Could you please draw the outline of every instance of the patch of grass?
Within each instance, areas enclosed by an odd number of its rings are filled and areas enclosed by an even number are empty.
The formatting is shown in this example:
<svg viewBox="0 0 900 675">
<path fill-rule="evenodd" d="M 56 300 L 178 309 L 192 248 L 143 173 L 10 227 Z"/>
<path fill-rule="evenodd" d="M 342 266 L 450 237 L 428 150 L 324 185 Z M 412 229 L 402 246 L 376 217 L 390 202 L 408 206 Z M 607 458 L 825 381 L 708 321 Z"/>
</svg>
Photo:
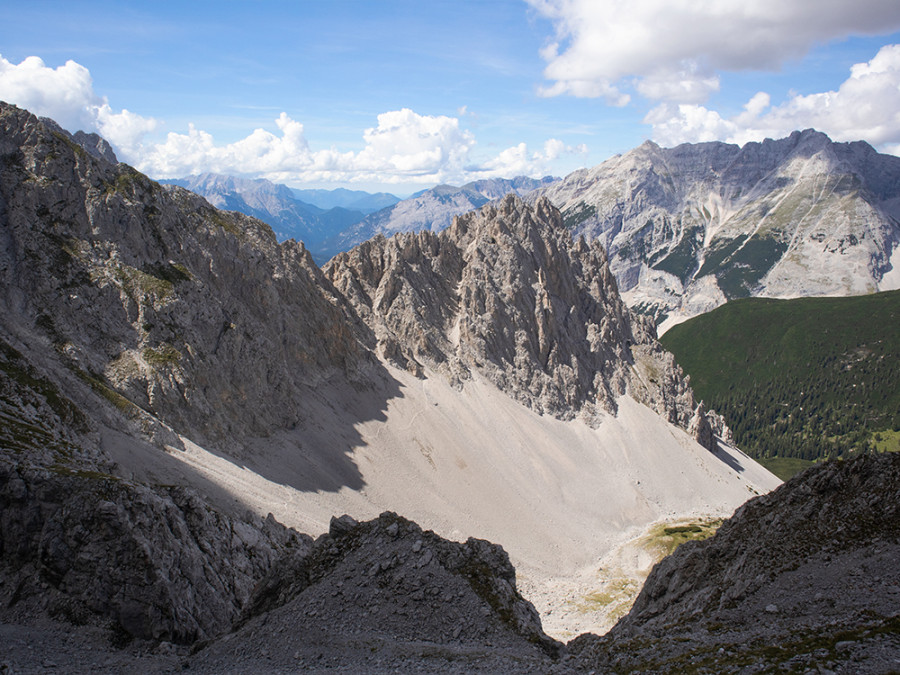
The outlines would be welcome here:
<svg viewBox="0 0 900 675">
<path fill-rule="evenodd" d="M 71 424 L 77 431 L 88 431 L 89 425 L 86 416 L 74 403 L 64 396 L 52 382 L 38 374 L 21 353 L 4 341 L 0 341 L 0 371 L 14 383 L 16 387 L 22 390 L 29 390 L 45 401 L 57 416 L 65 423 Z"/>
<path fill-rule="evenodd" d="M 161 189 L 157 183 L 127 164 L 119 164 L 116 178 L 111 182 L 105 183 L 105 194 L 108 196 L 114 194 L 120 194 L 133 196 L 138 188 L 153 192 Z"/>
<path fill-rule="evenodd" d="M 167 343 L 162 343 L 155 348 L 146 348 L 142 351 L 142 355 L 145 361 L 150 365 L 157 368 L 161 368 L 171 366 L 177 364 L 183 356 L 173 345 Z"/>
<path fill-rule="evenodd" d="M 119 410 L 131 417 L 136 417 L 141 413 L 141 409 L 122 395 L 113 389 L 100 378 L 90 374 L 73 365 L 69 365 L 72 372 L 93 389 L 97 393 L 107 400 Z"/>
<path fill-rule="evenodd" d="M 576 611 L 584 614 L 602 612 L 610 622 L 614 622 L 626 615 L 640 591 L 642 581 L 622 575 L 614 577 L 605 581 L 601 589 L 587 594 L 573 603 Z"/>
<path fill-rule="evenodd" d="M 185 266 L 178 263 L 169 262 L 144 265 L 142 271 L 146 274 L 158 279 L 167 281 L 174 285 L 184 282 L 193 280 L 193 276 Z"/>
<path fill-rule="evenodd" d="M 889 429 L 871 433 L 871 441 L 877 452 L 900 452 L 900 430 Z"/>
<path fill-rule="evenodd" d="M 705 520 L 672 524 L 661 523 L 652 528 L 644 538 L 642 543 L 646 549 L 661 553 L 660 558 L 670 555 L 681 545 L 689 541 L 702 541 L 714 535 L 722 523 L 723 519 L 709 519 Z"/>
<path fill-rule="evenodd" d="M 769 458 L 761 458 L 757 460 L 761 465 L 782 480 L 785 482 L 804 469 L 814 465 L 815 461 L 789 457 L 773 457 Z"/>
<path fill-rule="evenodd" d="M 58 140 L 62 142 L 71 149 L 74 154 L 83 159 L 84 159 L 88 156 L 85 150 L 71 139 L 61 132 L 53 131 L 50 133 Z"/>
<path fill-rule="evenodd" d="M 201 209 L 200 214 L 227 232 L 237 237 L 241 237 L 243 233 L 242 229 L 236 223 L 233 216 L 231 218 L 227 213 L 212 208 L 208 209 Z"/>
<path fill-rule="evenodd" d="M 75 469 L 60 463 L 50 465 L 49 470 L 59 475 L 83 478 L 93 480 L 100 480 L 109 481 L 107 480 L 119 481 L 119 478 L 111 474 L 89 470 Z"/>
<path fill-rule="evenodd" d="M 131 298 L 137 302 L 145 296 L 151 295 L 160 300 L 166 299 L 174 293 L 174 285 L 172 281 L 152 275 L 127 265 L 121 264 L 115 268 L 114 273 L 116 278 Z"/>
</svg>

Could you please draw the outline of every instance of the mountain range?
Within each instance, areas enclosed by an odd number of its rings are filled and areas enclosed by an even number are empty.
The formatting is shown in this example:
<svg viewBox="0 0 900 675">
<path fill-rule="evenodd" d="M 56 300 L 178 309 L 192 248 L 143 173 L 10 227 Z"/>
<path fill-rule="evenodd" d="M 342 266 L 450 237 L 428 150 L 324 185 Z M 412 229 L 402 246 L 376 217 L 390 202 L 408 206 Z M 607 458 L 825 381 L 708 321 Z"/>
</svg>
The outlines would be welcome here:
<svg viewBox="0 0 900 675">
<path fill-rule="evenodd" d="M 298 198 L 295 191 L 283 185 L 276 184 L 264 179 L 247 179 L 210 173 L 161 181 L 161 184 L 179 185 L 201 195 L 217 208 L 236 211 L 261 219 L 272 227 L 279 241 L 290 239 L 301 241 L 311 250 L 317 251 L 323 242 L 335 236 L 362 219 L 366 212 L 339 206 L 332 206 L 326 209 L 305 202 Z M 362 197 L 358 196 L 356 201 L 364 201 Z"/>
<path fill-rule="evenodd" d="M 356 190 L 349 190 L 345 188 L 329 189 L 293 189 L 294 195 L 300 200 L 326 210 L 338 207 L 367 214 L 392 206 L 401 200 L 393 194 L 381 192 L 377 193 L 372 193 Z"/>
<path fill-rule="evenodd" d="M 19 108 L 0 103 L 0 574 L 0 635 L 9 667 L 28 671 L 65 664 L 72 670 L 288 670 L 558 672 L 584 671 L 605 659 L 590 636 L 574 642 L 571 657 L 558 639 L 611 626 L 618 617 L 601 597 L 622 584 L 636 590 L 656 559 L 660 540 L 728 516 L 749 498 L 775 489 L 781 482 L 729 443 L 723 422 L 697 402 L 683 373 L 655 338 L 655 325 L 622 302 L 603 246 L 571 235 L 559 210 L 547 199 L 503 198 L 457 218 L 445 229 L 376 236 L 318 266 L 302 242 L 279 240 L 267 224 L 235 211 L 221 211 L 185 188 L 160 185 L 125 164 L 106 161 Z M 847 474 L 831 469 L 745 512 L 741 533 L 655 579 L 637 609 L 641 622 L 661 611 L 678 617 L 686 588 L 697 587 L 700 598 L 715 598 L 725 583 L 758 604 L 759 564 L 777 544 L 767 541 L 745 569 L 740 556 L 754 530 L 776 521 L 789 531 L 798 495 L 819 495 L 806 506 L 844 532 L 865 504 L 875 504 L 867 529 L 834 550 L 857 562 L 897 518 L 874 499 L 895 489 L 894 467 L 857 464 Z M 850 627 L 882 621 L 882 606 L 862 615 L 841 599 Z M 880 565 L 866 579 L 889 589 L 896 571 Z M 704 566 L 725 564 L 738 556 L 726 575 L 703 576 Z M 789 561 L 802 565 L 807 539 L 798 536 Z M 870 494 L 863 478 L 872 472 L 883 479 Z M 840 509 L 844 493 L 857 496 L 852 508 Z M 874 652 L 893 643 L 868 639 Z"/>
<path fill-rule="evenodd" d="M 439 231 L 450 225 L 454 217 L 478 208 L 489 202 L 510 194 L 523 195 L 558 179 L 549 176 L 538 180 L 523 176 L 511 179 L 485 179 L 471 182 L 459 187 L 443 184 L 414 194 L 410 197 L 391 206 L 369 215 L 324 244 L 327 257 L 349 249 L 379 234 L 387 236 L 400 232 L 410 232 L 426 230 Z"/>
<path fill-rule="evenodd" d="M 730 299 L 747 296 L 784 297 L 863 294 L 900 287 L 900 158 L 879 154 L 865 142 L 835 143 L 822 133 L 807 129 L 785 138 L 740 146 L 721 143 L 686 144 L 666 150 L 651 142 L 590 169 L 578 170 L 559 182 L 531 194 L 530 199 L 546 196 L 560 209 L 573 234 L 599 239 L 609 253 L 610 263 L 627 304 L 653 316 L 663 331 L 671 324 L 714 308 Z"/>
<path fill-rule="evenodd" d="M 742 296 L 794 297 L 862 294 L 900 288 L 897 252 L 900 241 L 900 159 L 878 153 L 866 143 L 834 143 L 826 135 L 808 129 L 782 139 L 738 146 L 721 143 L 685 144 L 668 150 L 650 142 L 590 169 L 582 169 L 562 179 L 496 179 L 472 182 L 459 188 L 442 184 L 368 214 L 341 212 L 304 216 L 296 206 L 264 205 L 265 198 L 244 205 L 236 186 L 226 190 L 185 178 L 178 182 L 224 206 L 256 216 L 273 225 L 281 238 L 288 234 L 303 239 L 319 263 L 378 234 L 425 230 L 438 231 L 450 225 L 452 218 L 512 192 L 533 201 L 544 195 L 563 212 L 566 225 L 574 235 L 600 240 L 610 256 L 610 264 L 626 303 L 653 317 L 662 333 L 676 323 Z M 349 192 L 326 203 L 352 204 L 360 195 Z M 291 229 L 290 222 L 312 222 L 319 217 L 324 224 Z M 218 178 L 223 186 L 233 179 Z"/>
</svg>

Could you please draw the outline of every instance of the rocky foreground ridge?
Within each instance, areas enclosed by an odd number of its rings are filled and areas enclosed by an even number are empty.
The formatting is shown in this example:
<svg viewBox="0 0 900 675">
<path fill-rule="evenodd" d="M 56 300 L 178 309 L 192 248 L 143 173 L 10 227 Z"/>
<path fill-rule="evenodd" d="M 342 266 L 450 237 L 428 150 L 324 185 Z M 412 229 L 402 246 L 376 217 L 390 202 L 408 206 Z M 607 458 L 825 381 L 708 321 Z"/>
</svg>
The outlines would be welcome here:
<svg viewBox="0 0 900 675">
<path fill-rule="evenodd" d="M 822 133 L 809 129 L 786 138 L 741 146 L 718 143 L 685 144 L 666 150 L 649 141 L 631 151 L 592 168 L 576 171 L 559 182 L 531 193 L 529 200 L 544 196 L 560 209 L 566 223 L 575 234 L 598 239 L 609 253 L 610 263 L 626 302 L 663 322 L 668 316 L 679 320 L 710 310 L 732 298 L 748 296 L 785 297 L 862 294 L 900 288 L 900 209 L 900 158 L 880 154 L 865 142 L 835 143 Z"/>
<path fill-rule="evenodd" d="M 629 614 L 603 638 L 585 634 L 568 645 L 580 663 L 599 672 L 775 672 L 900 673 L 900 529 L 900 454 L 861 457 L 811 468 L 773 492 L 747 502 L 708 541 L 686 543 L 654 568 Z"/>
<path fill-rule="evenodd" d="M 894 673 L 900 666 L 900 535 L 896 510 L 900 493 L 900 455 L 885 455 L 831 463 L 810 469 L 769 495 L 750 500 L 710 540 L 685 544 L 655 568 L 632 611 L 606 636 L 582 635 L 564 646 L 544 636 L 535 609 L 516 592 L 515 572 L 501 548 L 481 540 L 451 543 L 390 512 L 364 524 L 347 517 L 333 519 L 329 533 L 312 542 L 273 523 L 228 520 L 211 513 L 197 497 L 175 490 L 164 496 L 84 475 L 77 482 L 7 470 L 0 481 L 4 565 L 0 590 L 0 667 L 21 674 L 65 666 L 68 672 L 238 672 L 620 673 L 749 673 L 776 672 Z M 105 579 L 89 572 L 91 562 L 114 559 Z M 15 557 L 29 574 L 16 576 L 7 563 Z M 212 641 L 195 641 L 209 630 L 224 631 Z"/>
</svg>

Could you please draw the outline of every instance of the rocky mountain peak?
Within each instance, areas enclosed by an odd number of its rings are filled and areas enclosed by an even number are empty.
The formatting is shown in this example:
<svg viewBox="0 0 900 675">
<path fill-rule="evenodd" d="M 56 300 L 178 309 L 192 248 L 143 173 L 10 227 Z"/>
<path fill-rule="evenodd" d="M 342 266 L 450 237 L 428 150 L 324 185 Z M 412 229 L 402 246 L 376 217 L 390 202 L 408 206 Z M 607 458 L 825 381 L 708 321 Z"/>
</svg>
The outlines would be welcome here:
<svg viewBox="0 0 900 675">
<path fill-rule="evenodd" d="M 733 298 L 749 296 L 783 297 L 860 294 L 897 287 L 900 243 L 898 185 L 900 158 L 879 154 L 865 143 L 836 143 L 820 132 L 809 128 L 784 138 L 747 143 L 743 146 L 714 142 L 660 148 L 649 143 L 531 194 L 530 199 L 546 196 L 559 208 L 567 225 L 578 235 L 599 239 L 610 255 L 610 264 L 627 303 L 666 325 L 709 310 Z"/>
<path fill-rule="evenodd" d="M 123 163 L 115 165 L 94 157 L 26 112 L 5 104 L 0 109 L 0 217 L 3 223 L 0 274 L 5 296 L 0 311 L 0 337 L 46 368 L 56 370 L 85 393 L 110 400 L 126 420 L 157 428 L 159 420 L 185 433 L 232 442 L 247 434 L 266 434 L 298 424 L 309 387 L 333 377 L 356 377 L 370 360 L 353 335 L 343 305 L 301 243 L 279 244 L 268 225 L 237 213 L 216 211 L 203 199 L 181 188 L 164 188 Z"/>
<path fill-rule="evenodd" d="M 46 117 L 41 117 L 40 121 L 53 133 L 61 135 L 69 139 L 94 157 L 116 165 L 118 160 L 112 147 L 106 140 L 96 133 L 88 133 L 81 130 L 77 131 L 73 134 L 61 127 L 56 121 Z"/>
<path fill-rule="evenodd" d="M 539 412 L 565 418 L 579 416 L 591 423 L 600 411 L 615 411 L 617 397 L 629 393 L 687 429 L 696 407 L 688 387 L 670 356 L 658 346 L 651 326 L 631 314 L 622 303 L 604 251 L 597 242 L 573 241 L 558 210 L 545 198 L 530 206 L 513 194 L 458 218 L 442 233 L 419 232 L 376 238 L 329 261 L 323 272 L 349 300 L 374 337 L 374 347 L 386 360 L 420 375 L 433 370 L 459 383 L 477 375 L 488 379 L 506 393 Z"/>
</svg>

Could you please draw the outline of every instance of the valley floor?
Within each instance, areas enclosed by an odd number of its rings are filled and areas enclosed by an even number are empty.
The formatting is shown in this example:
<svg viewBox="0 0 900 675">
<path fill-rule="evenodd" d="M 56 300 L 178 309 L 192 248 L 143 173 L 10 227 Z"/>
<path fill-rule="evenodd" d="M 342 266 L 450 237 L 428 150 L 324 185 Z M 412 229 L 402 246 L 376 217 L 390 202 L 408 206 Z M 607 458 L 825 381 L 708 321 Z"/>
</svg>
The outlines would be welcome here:
<svg viewBox="0 0 900 675">
<path fill-rule="evenodd" d="M 626 610 L 653 564 L 664 554 L 646 536 L 661 524 L 689 522 L 726 517 L 746 499 L 774 488 L 780 481 L 736 449 L 722 446 L 716 456 L 629 396 L 619 399 L 617 415 L 606 415 L 595 429 L 578 419 L 566 422 L 532 412 L 481 379 L 469 380 L 459 392 L 440 376 L 419 379 L 390 366 L 391 392 L 322 391 L 321 409 L 310 417 L 320 421 L 283 436 L 260 440 L 240 458 L 209 451 L 183 438 L 184 451 L 172 448 L 162 462 L 158 451 L 149 448 L 137 461 L 132 447 L 119 463 L 129 463 L 139 479 L 157 483 L 202 481 L 204 491 L 218 490 L 218 502 L 275 516 L 278 521 L 316 537 L 327 530 L 330 517 L 346 513 L 362 521 L 389 509 L 452 541 L 478 537 L 504 546 L 517 570 L 519 586 L 540 612 L 548 634 L 564 640 L 586 631 L 605 633 Z M 347 410 L 358 422 L 348 425 Z M 316 480 L 329 489 L 315 489 Z M 115 456 L 115 442 L 107 443 Z"/>
</svg>

